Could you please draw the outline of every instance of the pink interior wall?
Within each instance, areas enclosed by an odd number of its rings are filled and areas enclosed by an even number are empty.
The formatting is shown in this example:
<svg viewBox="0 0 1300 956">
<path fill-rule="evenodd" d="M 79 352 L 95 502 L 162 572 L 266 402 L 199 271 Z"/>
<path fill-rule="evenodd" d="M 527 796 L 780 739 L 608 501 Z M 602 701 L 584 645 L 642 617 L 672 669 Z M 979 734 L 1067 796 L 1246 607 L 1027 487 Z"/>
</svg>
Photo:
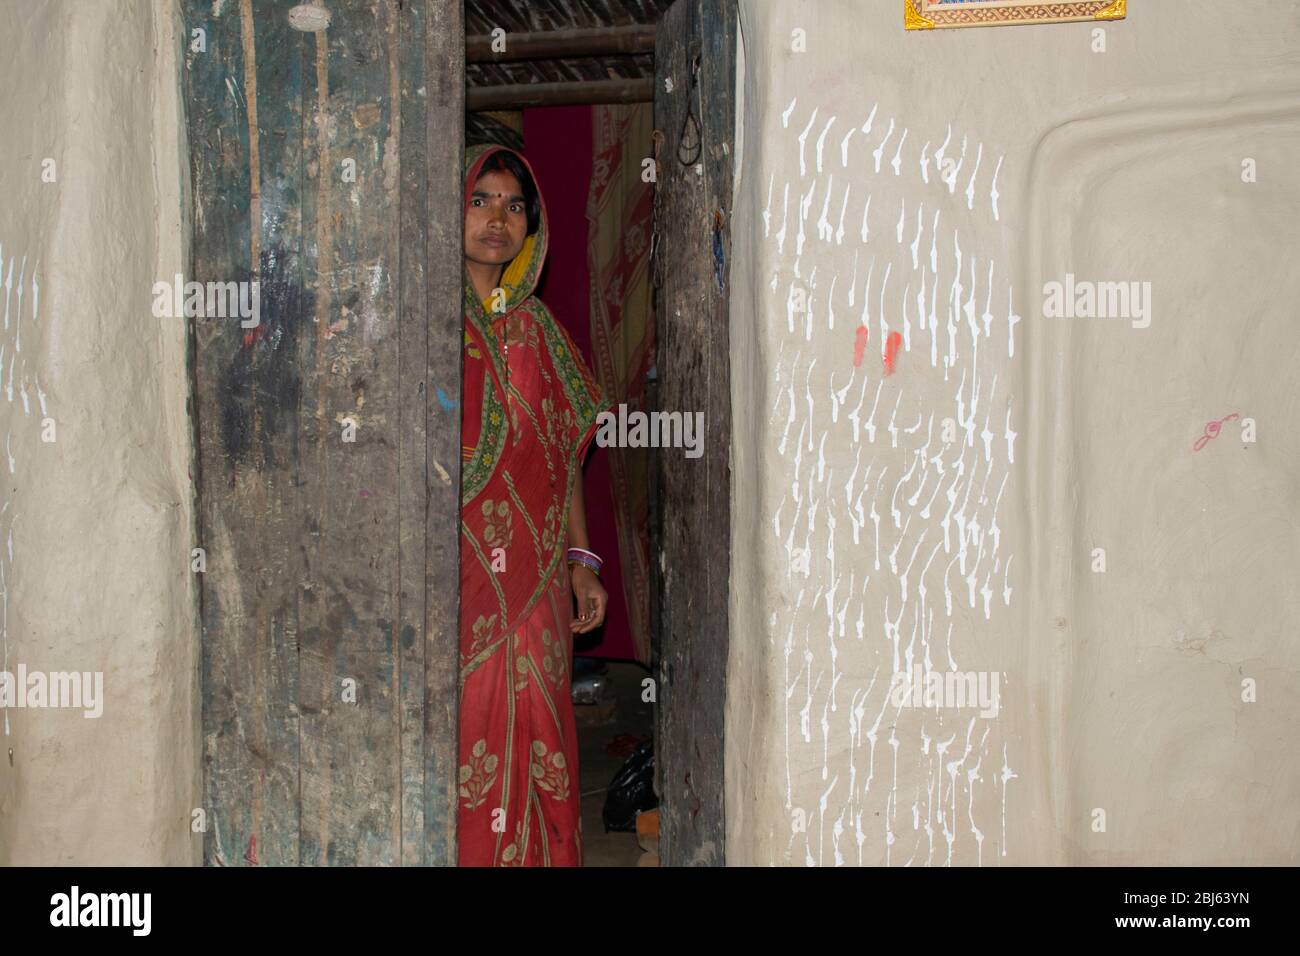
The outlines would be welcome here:
<svg viewBox="0 0 1300 956">
<path fill-rule="evenodd" d="M 592 159 L 592 108 L 588 106 L 524 109 L 523 113 L 525 149 L 547 203 L 551 240 L 539 294 L 559 322 L 569 331 L 590 367 L 590 285 L 587 254 L 588 224 L 586 214 Z M 584 471 L 587 524 L 592 549 L 603 558 L 602 581 L 610 596 L 604 633 L 580 637 L 575 644 L 575 653 L 617 659 L 634 659 L 634 647 L 627 619 L 609 477 L 609 450 L 593 445 Z"/>
</svg>

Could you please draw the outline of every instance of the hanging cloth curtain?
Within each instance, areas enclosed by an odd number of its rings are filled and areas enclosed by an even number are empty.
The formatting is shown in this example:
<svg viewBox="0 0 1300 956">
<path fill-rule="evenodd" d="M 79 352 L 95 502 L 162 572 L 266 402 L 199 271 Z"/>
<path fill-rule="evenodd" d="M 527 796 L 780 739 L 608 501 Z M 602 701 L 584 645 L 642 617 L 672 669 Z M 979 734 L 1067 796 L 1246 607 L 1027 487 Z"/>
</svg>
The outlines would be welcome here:
<svg viewBox="0 0 1300 956">
<path fill-rule="evenodd" d="M 645 378 L 653 363 L 655 331 L 649 270 L 653 217 L 653 184 L 642 180 L 642 160 L 652 155 L 653 110 L 649 104 L 597 106 L 593 108 L 593 165 L 587 213 L 593 372 L 602 390 L 614 406 L 626 402 L 629 411 L 645 410 Z M 649 449 L 620 448 L 610 455 L 610 472 L 625 600 L 637 660 L 650 664 L 648 507 Z"/>
</svg>

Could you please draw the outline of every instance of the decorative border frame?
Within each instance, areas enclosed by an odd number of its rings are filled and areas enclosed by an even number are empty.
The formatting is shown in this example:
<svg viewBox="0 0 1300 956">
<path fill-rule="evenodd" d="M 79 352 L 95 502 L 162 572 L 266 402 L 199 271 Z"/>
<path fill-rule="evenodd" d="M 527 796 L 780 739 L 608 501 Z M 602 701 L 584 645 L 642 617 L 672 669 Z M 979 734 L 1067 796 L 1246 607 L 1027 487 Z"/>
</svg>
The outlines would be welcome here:
<svg viewBox="0 0 1300 956">
<path fill-rule="evenodd" d="M 1063 0 L 1059 2 L 1015 3 L 1004 0 L 990 0 L 977 6 L 965 3 L 938 3 L 933 0 L 903 0 L 905 30 L 924 30 L 948 28 L 1053 23 L 1092 20 L 1116 20 L 1126 18 L 1127 0 Z"/>
</svg>

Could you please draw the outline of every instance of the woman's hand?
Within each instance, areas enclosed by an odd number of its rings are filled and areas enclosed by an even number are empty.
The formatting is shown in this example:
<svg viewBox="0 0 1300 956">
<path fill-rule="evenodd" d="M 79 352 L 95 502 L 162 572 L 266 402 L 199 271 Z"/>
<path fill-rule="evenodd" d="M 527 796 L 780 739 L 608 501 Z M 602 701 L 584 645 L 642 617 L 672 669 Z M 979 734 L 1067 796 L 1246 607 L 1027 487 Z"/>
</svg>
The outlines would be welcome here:
<svg viewBox="0 0 1300 956">
<path fill-rule="evenodd" d="M 575 634 L 585 634 L 602 625 L 605 618 L 608 596 L 597 575 L 587 567 L 576 564 L 570 566 L 572 588 L 577 602 L 578 614 L 570 623 L 571 632 Z"/>
</svg>

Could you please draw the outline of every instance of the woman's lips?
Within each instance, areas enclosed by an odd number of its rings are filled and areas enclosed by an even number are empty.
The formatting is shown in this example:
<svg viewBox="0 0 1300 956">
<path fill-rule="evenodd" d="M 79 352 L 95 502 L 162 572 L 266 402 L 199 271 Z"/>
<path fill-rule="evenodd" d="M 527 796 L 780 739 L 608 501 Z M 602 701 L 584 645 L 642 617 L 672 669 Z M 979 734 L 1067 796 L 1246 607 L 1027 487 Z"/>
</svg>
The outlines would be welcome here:
<svg viewBox="0 0 1300 956">
<path fill-rule="evenodd" d="M 508 245 L 507 241 L 504 237 L 488 236 L 479 239 L 480 244 L 497 247 L 504 247 Z"/>
</svg>

